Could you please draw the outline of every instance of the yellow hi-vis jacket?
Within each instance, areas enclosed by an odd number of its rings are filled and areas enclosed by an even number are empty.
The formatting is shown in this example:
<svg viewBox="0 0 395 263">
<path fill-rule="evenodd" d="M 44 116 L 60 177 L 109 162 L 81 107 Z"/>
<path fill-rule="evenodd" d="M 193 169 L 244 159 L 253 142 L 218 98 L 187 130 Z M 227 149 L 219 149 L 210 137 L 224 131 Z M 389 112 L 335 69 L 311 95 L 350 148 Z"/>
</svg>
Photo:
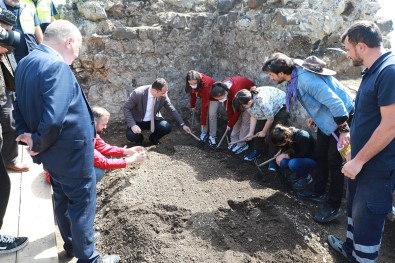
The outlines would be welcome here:
<svg viewBox="0 0 395 263">
<path fill-rule="evenodd" d="M 40 23 L 51 23 L 51 8 L 52 0 L 38 0 L 36 5 L 33 0 L 22 0 L 21 2 L 32 7 L 34 10 L 35 8 L 39 21 L 40 19 Z"/>
<path fill-rule="evenodd" d="M 35 9 L 30 6 L 24 3 L 20 5 L 19 15 L 19 19 L 21 27 L 22 30 L 24 34 L 30 34 L 34 35 L 35 33 L 35 22 L 34 18 L 36 14 Z"/>
</svg>

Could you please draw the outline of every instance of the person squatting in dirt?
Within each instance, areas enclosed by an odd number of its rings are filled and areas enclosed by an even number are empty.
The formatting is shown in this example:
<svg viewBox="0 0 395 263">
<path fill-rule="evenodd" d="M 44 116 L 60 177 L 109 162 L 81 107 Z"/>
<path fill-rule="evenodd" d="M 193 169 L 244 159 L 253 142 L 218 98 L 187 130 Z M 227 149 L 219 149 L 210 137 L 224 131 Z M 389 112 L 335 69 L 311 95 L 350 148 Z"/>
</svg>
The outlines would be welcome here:
<svg viewBox="0 0 395 263">
<path fill-rule="evenodd" d="M 114 169 L 124 168 L 128 165 L 140 164 L 145 160 L 146 156 L 146 152 L 144 147 L 140 146 L 130 147 L 131 148 L 112 146 L 108 144 L 102 139 L 100 135 L 107 127 L 108 122 L 110 117 L 110 113 L 105 109 L 101 107 L 97 106 L 92 106 L 92 112 L 95 120 L 96 126 L 96 134 L 94 148 L 94 166 L 96 177 L 96 182 L 100 181 L 104 175 L 105 170 Z M 123 157 L 121 158 L 109 158 L 111 157 Z"/>
<path fill-rule="evenodd" d="M 269 86 L 257 87 L 254 86 L 249 90 L 244 89 L 237 92 L 233 101 L 233 107 L 236 112 L 247 112 L 250 118 L 250 123 L 249 130 L 245 138 L 246 141 L 253 140 L 253 150 L 245 156 L 244 160 L 251 161 L 261 155 L 265 141 L 268 145 L 268 156 L 274 156 L 278 151 L 277 146 L 271 142 L 269 134 L 276 124 L 280 123 L 287 126 L 289 122 L 289 113 L 286 112 L 285 105 L 285 92 L 277 88 Z M 274 161 L 268 163 L 268 170 L 274 172 L 276 171 L 276 165 Z"/>
<path fill-rule="evenodd" d="M 316 158 L 318 165 L 313 191 L 301 191 L 297 193 L 299 198 L 324 203 L 321 210 L 313 214 L 313 219 L 318 222 L 323 223 L 329 222 L 341 217 L 343 213 L 340 207 L 343 193 L 344 177 L 341 171 L 343 161 L 341 156 L 337 149 L 338 143 L 332 134 L 334 132 L 339 139 L 339 145 L 343 147 L 349 144 L 349 124 L 354 113 L 354 99 L 336 78 L 332 77 L 336 72 L 325 68 L 326 63 L 314 56 L 309 57 L 304 60 L 294 60 L 282 53 L 274 53 L 264 63 L 262 70 L 268 72 L 270 78 L 279 84 L 286 81 L 286 107 L 288 112 L 292 111 L 298 102 L 303 106 L 312 120 L 308 122 L 311 125 L 315 124 L 317 128 Z M 326 188 L 329 177 L 331 175 L 329 190 L 326 197 Z"/>
<path fill-rule="evenodd" d="M 217 145 L 216 135 L 217 131 L 217 114 L 220 102 L 211 97 L 210 93 L 211 91 L 211 87 L 215 80 L 208 76 L 204 74 L 194 70 L 189 70 L 186 76 L 186 83 L 185 90 L 190 96 L 190 106 L 193 113 L 193 119 L 195 112 L 197 97 L 201 97 L 201 104 L 200 121 L 201 129 L 200 140 L 202 144 L 208 139 L 209 145 L 213 147 Z"/>
<path fill-rule="evenodd" d="M 230 136 L 231 142 L 228 147 L 232 152 L 236 154 L 240 154 L 244 152 L 248 149 L 249 145 L 246 143 L 245 138 L 248 133 L 249 129 L 249 123 L 250 117 L 248 112 L 238 112 L 233 109 L 233 100 L 237 92 L 243 89 L 249 90 L 256 85 L 255 83 L 247 78 L 238 76 L 232 76 L 234 77 L 229 77 L 222 81 L 215 82 L 212 86 L 211 91 L 211 96 L 220 102 L 223 102 L 225 107 L 228 119 L 226 131 L 232 130 Z"/>
<path fill-rule="evenodd" d="M 173 118 L 186 133 L 191 133 L 190 128 L 185 123 L 180 115 L 172 104 L 167 94 L 168 89 L 168 85 L 165 79 L 161 78 L 158 78 L 150 85 L 141 86 L 135 89 L 130 95 L 124 105 L 123 110 L 126 122 L 126 136 L 129 141 L 134 142 L 138 146 L 142 145 L 144 138 L 142 131 L 145 130 L 150 130 L 151 132 L 149 139 L 152 145 L 157 145 L 161 143 L 159 140 L 165 135 L 170 133 L 172 129 L 171 124 L 164 119 L 160 114 L 161 109 L 163 106 Z"/>
<path fill-rule="evenodd" d="M 312 183 L 313 179 L 311 175 L 317 168 L 317 163 L 314 158 L 315 139 L 311 136 L 309 132 L 301 129 L 298 129 L 292 126 L 289 127 L 279 124 L 275 126 L 270 135 L 270 139 L 272 143 L 281 149 L 281 153 L 276 158 L 275 162 L 280 168 L 290 170 L 292 173 L 286 179 L 292 184 L 292 188 L 297 191 L 303 190 L 308 185 Z"/>
</svg>

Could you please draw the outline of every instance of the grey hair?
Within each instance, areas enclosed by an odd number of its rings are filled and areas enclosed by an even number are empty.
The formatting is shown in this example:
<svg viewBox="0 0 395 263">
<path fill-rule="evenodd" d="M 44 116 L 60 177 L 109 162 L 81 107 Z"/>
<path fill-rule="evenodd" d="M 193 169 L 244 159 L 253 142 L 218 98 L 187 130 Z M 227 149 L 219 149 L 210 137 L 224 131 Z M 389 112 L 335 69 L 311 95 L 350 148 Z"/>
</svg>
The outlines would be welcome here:
<svg viewBox="0 0 395 263">
<path fill-rule="evenodd" d="M 55 20 L 48 26 L 44 34 L 44 41 L 51 41 L 60 42 L 64 41 L 67 37 L 78 38 L 76 37 L 81 37 L 81 34 L 79 30 L 75 25 L 70 22 L 66 20 Z"/>
<path fill-rule="evenodd" d="M 109 117 L 110 115 L 110 114 L 105 108 L 97 106 L 93 106 L 92 109 L 92 111 L 95 121 L 101 120 L 100 119 L 105 116 Z"/>
</svg>

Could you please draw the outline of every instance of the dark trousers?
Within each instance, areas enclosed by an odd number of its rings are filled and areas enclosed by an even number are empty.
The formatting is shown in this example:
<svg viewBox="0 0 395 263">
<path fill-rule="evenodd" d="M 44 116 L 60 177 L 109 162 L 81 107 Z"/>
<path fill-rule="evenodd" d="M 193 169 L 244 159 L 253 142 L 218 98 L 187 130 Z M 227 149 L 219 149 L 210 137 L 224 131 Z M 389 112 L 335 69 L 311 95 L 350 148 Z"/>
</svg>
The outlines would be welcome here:
<svg viewBox="0 0 395 263">
<path fill-rule="evenodd" d="M 265 137 L 261 138 L 262 137 L 258 137 L 254 138 L 254 149 L 261 150 L 259 151 L 263 152 L 265 142 L 268 146 L 268 157 L 272 157 L 278 152 L 279 148 L 274 144 L 273 143 L 270 138 L 270 134 L 274 128 L 276 124 L 281 124 L 285 126 L 289 126 L 289 113 L 287 113 L 285 108 L 283 108 L 275 115 L 274 120 L 268 132 Z M 258 120 L 256 126 L 254 133 L 255 134 L 260 131 L 262 131 L 263 128 L 266 122 L 266 120 Z"/>
<path fill-rule="evenodd" d="M 341 171 L 343 161 L 341 156 L 337 149 L 337 142 L 335 138 L 331 135 L 325 135 L 319 128 L 317 131 L 317 138 L 315 152 L 316 150 L 316 158 L 318 166 L 317 172 L 317 176 L 315 179 L 314 191 L 320 195 L 325 193 L 330 174 L 330 182 L 328 194 L 327 203 L 333 207 L 331 208 L 339 208 L 340 206 L 343 193 L 344 181 L 344 176 Z"/>
<path fill-rule="evenodd" d="M 11 186 L 10 179 L 4 164 L 3 159 L 0 152 L 1 159 L 0 157 L 0 229 L 1 229 L 3 222 L 4 217 L 7 207 L 9 199 L 10 192 Z"/>
<path fill-rule="evenodd" d="M 303 178 L 307 178 L 309 173 L 311 173 L 317 169 L 317 165 L 316 161 L 310 158 L 298 158 L 288 159 L 284 158 L 280 163 L 280 167 L 283 169 L 288 169 L 294 173 L 295 173 L 297 178 L 299 179 Z"/>
<path fill-rule="evenodd" d="M 149 139 L 152 141 L 156 141 L 160 139 L 171 132 L 172 128 L 171 124 L 166 121 L 167 120 L 161 119 L 155 119 L 155 128 L 154 132 L 150 135 Z M 138 143 L 142 143 L 144 139 L 144 137 L 141 133 L 139 134 L 134 134 L 130 127 L 127 127 L 126 132 L 126 136 L 129 141 Z M 139 122 L 135 123 L 140 127 L 141 130 L 150 130 L 151 126 L 151 122 L 149 121 L 144 121 L 143 122 Z"/>
<path fill-rule="evenodd" d="M 363 168 L 357 176 L 355 180 L 348 179 L 347 184 L 347 212 L 348 216 L 347 237 L 344 247 L 348 254 L 352 256 L 352 262 L 375 262 L 378 257 L 385 220 L 388 213 L 392 211 L 392 203 L 393 199 L 392 194 L 395 188 L 395 170 L 385 171 L 370 170 Z"/>
<path fill-rule="evenodd" d="M 12 115 L 14 96 L 15 98 L 14 92 L 7 91 L 6 94 L 7 98 L 6 102 L 1 104 L 0 109 L 0 145 L 1 151 L 5 165 L 10 165 L 15 164 L 18 153 L 18 145 L 16 141 L 15 142 L 16 136 L 16 132 L 14 122 Z"/>
<path fill-rule="evenodd" d="M 94 239 L 94 232 L 93 228 L 95 216 L 96 202 L 96 177 L 92 168 L 92 175 L 88 177 L 72 178 L 56 174 L 52 171 L 48 171 L 51 175 L 51 183 L 53 190 L 54 212 L 62 238 L 64 242 L 64 249 L 73 252 L 79 263 L 92 262 L 96 262 L 99 256 L 98 252 L 95 250 Z"/>
</svg>

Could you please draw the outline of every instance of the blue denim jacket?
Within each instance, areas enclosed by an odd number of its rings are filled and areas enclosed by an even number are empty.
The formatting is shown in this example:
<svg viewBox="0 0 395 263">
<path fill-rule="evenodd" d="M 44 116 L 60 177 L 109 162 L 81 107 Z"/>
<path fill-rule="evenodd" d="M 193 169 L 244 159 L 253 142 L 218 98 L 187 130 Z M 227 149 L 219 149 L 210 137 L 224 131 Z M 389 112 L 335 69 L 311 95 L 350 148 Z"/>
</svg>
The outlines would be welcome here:
<svg viewBox="0 0 395 263">
<path fill-rule="evenodd" d="M 354 108 L 354 98 L 341 84 L 338 80 L 331 76 L 325 76 L 309 72 L 301 67 L 297 67 L 298 77 L 297 89 L 299 101 L 320 130 L 327 135 L 329 135 L 336 130 L 338 126 L 334 121 L 334 117 L 339 117 L 348 115 Z"/>
</svg>

